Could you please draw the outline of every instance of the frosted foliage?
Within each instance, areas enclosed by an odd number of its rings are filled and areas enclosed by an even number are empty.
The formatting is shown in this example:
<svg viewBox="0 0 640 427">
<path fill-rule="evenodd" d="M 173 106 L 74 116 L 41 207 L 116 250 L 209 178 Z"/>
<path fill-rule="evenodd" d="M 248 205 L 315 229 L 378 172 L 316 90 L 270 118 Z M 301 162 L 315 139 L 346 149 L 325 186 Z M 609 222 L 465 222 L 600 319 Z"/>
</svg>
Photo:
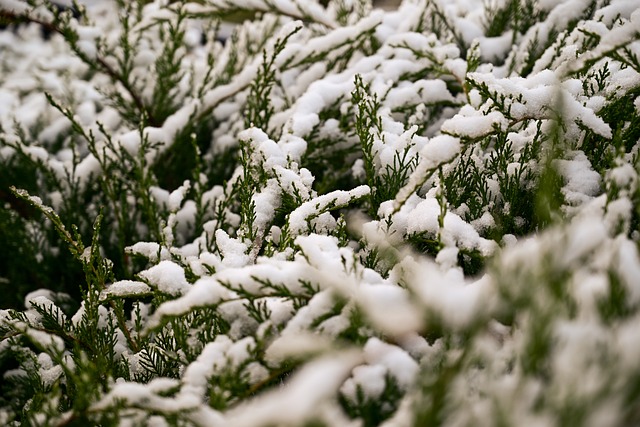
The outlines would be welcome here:
<svg viewBox="0 0 640 427">
<path fill-rule="evenodd" d="M 430 140 L 420 151 L 420 162 L 409 178 L 408 183 L 399 191 L 395 201 L 395 209 L 397 210 L 401 204 L 404 204 L 411 195 L 422 186 L 429 177 L 441 166 L 452 161 L 459 152 L 460 148 L 459 139 L 446 135 L 441 135 Z"/>
<path fill-rule="evenodd" d="M 340 389 L 341 393 L 353 401 L 357 401 L 357 387 L 359 386 L 366 396 L 374 399 L 380 397 L 384 391 L 386 383 L 385 376 L 388 373 L 384 366 L 378 365 L 371 366 L 359 366 L 353 369 L 352 377 L 347 380 Z"/>
<path fill-rule="evenodd" d="M 502 129 L 507 127 L 507 122 L 503 115 L 499 112 L 492 112 L 486 115 L 476 111 L 468 106 L 464 106 L 456 116 L 446 121 L 443 125 L 442 130 L 447 133 L 460 136 L 464 136 L 472 138 L 480 138 L 493 132 L 495 128 Z"/>
<path fill-rule="evenodd" d="M 131 253 L 141 255 L 148 259 L 152 261 L 156 261 L 161 250 L 160 244 L 153 242 L 138 242 L 126 249 Z"/>
<path fill-rule="evenodd" d="M 317 217 L 322 213 L 328 209 L 347 205 L 355 199 L 361 198 L 369 193 L 370 190 L 368 186 L 363 185 L 355 188 L 349 191 L 342 191 L 338 190 L 328 194 L 323 195 L 308 201 L 303 204 L 295 210 L 289 216 L 289 224 L 290 228 L 295 235 L 303 233 L 309 228 L 309 221 L 315 217 Z"/>
<path fill-rule="evenodd" d="M 246 245 L 237 239 L 231 238 L 227 233 L 222 230 L 217 230 L 215 235 L 217 244 L 222 255 L 223 265 L 231 267 L 237 267 L 245 265 L 248 263 L 248 256 L 246 255 L 247 249 Z"/>
<path fill-rule="evenodd" d="M 351 369 L 362 357 L 356 352 L 344 352 L 346 353 L 332 355 L 310 363 L 293 377 L 287 387 L 280 392 L 268 393 L 263 396 L 230 412 L 227 419 L 227 425 L 234 426 L 254 425 L 263 426 L 286 423 L 291 424 L 296 424 L 313 417 L 322 409 L 319 405 L 327 396 L 332 395 L 344 380 Z"/>
<path fill-rule="evenodd" d="M 105 296 L 123 296 L 143 294 L 149 293 L 152 290 L 149 286 L 142 282 L 127 280 L 123 280 L 114 283 L 109 286 L 105 292 Z"/>
<path fill-rule="evenodd" d="M 520 77 L 497 79 L 493 74 L 485 73 L 473 73 L 469 77 L 472 81 L 485 86 L 493 96 L 485 105 L 485 111 L 495 107 L 495 99 L 506 96 L 509 112 L 513 120 L 522 120 L 526 118 L 550 118 L 556 105 L 562 105 L 568 120 L 568 132 L 575 135 L 580 132 L 578 125 L 580 124 L 607 138 L 611 138 L 611 128 L 590 108 L 583 106 L 573 89 L 575 81 L 568 80 L 561 83 L 558 79 L 557 74 L 549 70 L 544 70 L 525 79 Z M 451 121 L 445 123 L 444 128 L 450 133 L 465 135 L 465 128 L 459 128 L 458 121 L 455 116 Z M 491 121 L 488 117 L 484 122 L 478 122 L 478 129 L 487 129 L 487 126 L 506 125 L 503 118 L 499 115 Z M 477 133 L 468 136 L 475 137 L 482 135 Z"/>
<path fill-rule="evenodd" d="M 160 263 L 140 273 L 140 276 L 148 281 L 150 285 L 156 287 L 161 292 L 176 296 L 185 293 L 190 287 L 186 280 L 183 268 L 176 264 L 170 261 L 161 261 Z"/>
<path fill-rule="evenodd" d="M 406 233 L 411 234 L 427 232 L 433 234 L 441 233 L 441 238 L 446 245 L 453 245 L 468 249 L 476 249 L 485 254 L 491 254 L 496 248 L 495 242 L 482 238 L 475 229 L 456 214 L 449 212 L 446 213 L 443 220 L 443 227 L 441 230 L 439 223 L 440 207 L 436 199 L 428 199 L 420 202 L 412 211 L 406 213 L 407 216 L 406 220 L 407 226 Z M 401 215 L 405 213 L 401 211 Z"/>
<path fill-rule="evenodd" d="M 71 1 L 0 0 L 0 112 L 0 282 L 16 309 L 0 309 L 0 425 L 294 426 L 601 426 L 639 425 L 640 323 L 640 0 L 406 0 L 393 7 L 369 0 L 232 0 L 113 2 L 84 0 L 77 11 Z"/>
<path fill-rule="evenodd" d="M 155 326 L 162 316 L 175 316 L 188 313 L 191 309 L 201 306 L 214 305 L 218 304 L 226 299 L 231 299 L 234 295 L 212 278 L 202 278 L 192 285 L 186 294 L 180 298 L 169 301 L 161 305 L 155 313 L 150 326 Z"/>
<path fill-rule="evenodd" d="M 601 175 L 592 170 L 590 163 L 584 153 L 579 152 L 570 153 L 567 159 L 557 160 L 556 166 L 566 183 L 563 189 L 566 203 L 572 205 L 580 205 L 599 194 L 601 186 Z"/>
</svg>

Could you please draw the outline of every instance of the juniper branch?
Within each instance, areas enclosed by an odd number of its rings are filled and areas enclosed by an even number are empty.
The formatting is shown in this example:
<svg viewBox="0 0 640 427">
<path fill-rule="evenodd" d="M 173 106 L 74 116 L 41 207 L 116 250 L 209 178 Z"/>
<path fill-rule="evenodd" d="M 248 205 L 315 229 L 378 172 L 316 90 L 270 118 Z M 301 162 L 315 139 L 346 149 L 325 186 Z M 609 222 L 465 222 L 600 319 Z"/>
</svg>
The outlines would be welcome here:
<svg viewBox="0 0 640 427">
<path fill-rule="evenodd" d="M 34 17 L 27 14 L 17 14 L 7 10 L 0 10 L 0 20 L 12 23 L 17 23 L 24 22 L 36 24 L 49 31 L 55 33 L 62 35 L 67 41 L 74 52 L 82 61 L 92 68 L 107 75 L 113 80 L 119 83 L 129 95 L 139 111 L 141 117 L 146 117 L 149 125 L 153 126 L 157 126 L 161 125 L 149 110 L 138 93 L 131 84 L 122 74 L 117 72 L 106 60 L 103 56 L 97 55 L 94 62 L 86 55 L 79 50 L 75 44 L 71 30 Z"/>
</svg>

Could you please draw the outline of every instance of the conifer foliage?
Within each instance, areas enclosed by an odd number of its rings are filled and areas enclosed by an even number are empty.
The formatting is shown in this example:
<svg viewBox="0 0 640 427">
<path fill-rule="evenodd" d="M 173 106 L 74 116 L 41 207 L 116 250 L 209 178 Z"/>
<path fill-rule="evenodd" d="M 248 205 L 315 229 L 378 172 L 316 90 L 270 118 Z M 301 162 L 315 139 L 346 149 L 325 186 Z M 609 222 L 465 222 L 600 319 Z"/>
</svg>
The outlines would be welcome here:
<svg viewBox="0 0 640 427">
<path fill-rule="evenodd" d="M 298 0 L 100 1 L 62 6 L 47 0 L 0 0 L 0 279 L 0 425 L 301 426 L 623 426 L 640 424 L 640 142 L 640 0 L 405 0 L 396 11 L 376 10 L 369 0 Z"/>
</svg>

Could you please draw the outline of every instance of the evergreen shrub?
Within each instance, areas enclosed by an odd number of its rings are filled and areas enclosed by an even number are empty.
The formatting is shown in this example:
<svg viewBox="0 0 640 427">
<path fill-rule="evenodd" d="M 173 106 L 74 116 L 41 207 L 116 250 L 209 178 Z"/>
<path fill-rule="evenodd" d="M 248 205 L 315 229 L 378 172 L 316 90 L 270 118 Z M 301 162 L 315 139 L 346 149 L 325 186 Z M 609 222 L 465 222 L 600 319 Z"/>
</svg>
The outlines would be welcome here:
<svg viewBox="0 0 640 427">
<path fill-rule="evenodd" d="M 370 0 L 299 0 L 97 1 L 59 5 L 45 0 L 0 0 L 0 203 L 0 424 L 50 426 L 619 426 L 640 425 L 640 160 L 640 0 L 405 0 L 396 11 L 374 10 Z"/>
</svg>

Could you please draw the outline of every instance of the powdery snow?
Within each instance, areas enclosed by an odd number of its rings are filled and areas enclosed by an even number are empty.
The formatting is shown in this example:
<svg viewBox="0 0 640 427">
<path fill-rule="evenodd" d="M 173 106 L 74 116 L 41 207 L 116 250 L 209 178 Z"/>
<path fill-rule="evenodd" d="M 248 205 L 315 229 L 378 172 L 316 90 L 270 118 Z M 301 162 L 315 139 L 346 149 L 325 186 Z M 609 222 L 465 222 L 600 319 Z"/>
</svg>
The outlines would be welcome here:
<svg viewBox="0 0 640 427">
<path fill-rule="evenodd" d="M 435 172 L 437 168 L 453 160 L 459 154 L 460 148 L 460 139 L 446 135 L 442 135 L 430 139 L 421 150 L 419 154 L 419 162 L 417 166 L 410 176 L 408 182 L 398 193 L 395 199 L 394 205 L 394 209 L 398 210 L 407 199 L 422 186 L 429 177 Z"/>
<path fill-rule="evenodd" d="M 126 248 L 128 253 L 137 254 L 145 257 L 151 262 L 155 262 L 159 260 L 159 255 L 163 249 L 165 251 L 167 250 L 162 248 L 159 244 L 154 242 L 138 242 L 133 245 Z"/>
<path fill-rule="evenodd" d="M 449 327 L 456 329 L 464 329 L 486 313 L 492 311 L 493 287 L 490 277 L 485 276 L 469 284 L 461 275 L 441 271 L 436 264 L 423 260 L 418 260 L 408 257 L 394 268 L 391 278 L 400 282 L 407 283 L 411 289 L 427 309 L 435 322 L 443 322 Z"/>
<path fill-rule="evenodd" d="M 348 191 L 338 190 L 319 196 L 304 203 L 297 208 L 289 215 L 288 222 L 290 231 L 294 236 L 302 233 L 309 229 L 309 221 L 323 213 L 329 210 L 345 206 L 357 199 L 364 197 L 370 193 L 370 188 L 364 184 Z"/>
<path fill-rule="evenodd" d="M 345 351 L 335 354 L 331 354 L 307 364 L 290 379 L 285 388 L 265 393 L 246 403 L 242 404 L 226 413 L 225 425 L 230 427 L 241 426 L 260 426 L 290 424 L 295 425 L 313 419 L 321 409 L 320 404 L 335 393 L 346 378 L 352 368 L 362 360 L 362 355 L 355 351 Z"/>
<path fill-rule="evenodd" d="M 119 401 L 123 401 L 132 406 L 144 408 L 154 411 L 164 411 L 176 413 L 183 411 L 190 411 L 194 410 L 201 405 L 200 399 L 188 394 L 180 395 L 176 397 L 164 397 L 160 394 L 176 386 L 178 381 L 165 378 L 159 378 L 153 380 L 148 384 L 132 382 L 119 382 L 114 385 L 112 390 L 107 394 L 98 402 L 91 406 L 93 410 L 107 409 Z M 222 417 L 218 416 L 217 422 L 210 425 L 221 425 Z"/>
<path fill-rule="evenodd" d="M 386 376 L 388 373 L 386 367 L 381 365 L 364 365 L 355 367 L 352 372 L 352 376 L 340 387 L 340 392 L 354 403 L 358 403 L 358 391 L 362 392 L 367 399 L 376 399 L 380 397 L 384 391 L 386 384 Z"/>
<path fill-rule="evenodd" d="M 64 206 L 75 185 L 91 193 L 108 179 L 125 179 L 108 167 L 124 158 L 162 169 L 165 154 L 195 122 L 204 122 L 212 147 L 203 154 L 203 165 L 241 142 L 251 149 L 248 163 L 221 177 L 226 183 L 210 187 L 211 171 L 165 189 L 153 175 L 148 193 L 161 218 L 162 243 L 140 241 L 126 248 L 126 253 L 146 257 L 150 265 L 133 280 L 117 280 L 102 289 L 97 310 L 84 300 L 70 321 L 57 305 L 65 296 L 42 290 L 27 295 L 22 316 L 0 310 L 0 323 L 34 344 L 22 349 L 45 387 L 56 387 L 78 360 L 66 341 L 44 328 L 45 319 L 33 306 L 47 309 L 63 328 L 76 328 L 96 312 L 98 332 L 114 324 L 114 310 L 105 300 L 132 298 L 143 322 L 140 353 L 133 350 L 120 329 L 116 329 L 115 357 L 127 364 L 133 379 L 145 374 L 142 357 L 158 350 L 158 337 L 182 334 L 169 320 L 184 324 L 187 346 L 170 355 L 181 367 L 143 384 L 115 378 L 88 409 L 89 415 L 124 405 L 125 422 L 163 425 L 165 415 L 180 417 L 180 422 L 216 426 L 296 425 L 315 421 L 329 425 L 360 425 L 361 419 L 348 419 L 335 399 L 340 392 L 354 406 L 363 397 L 375 402 L 391 380 L 404 394 L 386 426 L 409 425 L 426 398 L 421 387 L 425 380 L 447 380 L 447 404 L 442 416 L 450 424 L 465 425 L 500 415 L 506 424 L 553 425 L 553 411 L 575 398 L 586 404 L 591 425 L 614 425 L 633 416 L 617 397 L 629 373 L 639 369 L 636 305 L 640 302 L 640 257 L 637 244 L 638 145 L 630 140 L 602 157 L 615 165 L 603 173 L 597 158 L 581 149 L 585 134 L 600 143 L 629 130 L 604 113 L 610 104 L 635 94 L 640 76 L 635 69 L 607 56 L 623 45 L 636 53 L 640 14 L 637 0 L 612 0 L 588 19 L 590 0 L 538 1 L 534 7 L 549 14 L 523 33 L 508 28 L 498 37 L 485 37 L 485 8 L 507 3 L 472 0 L 403 2 L 396 11 L 351 14 L 343 27 L 336 7 L 300 0 L 209 0 L 184 6 L 189 13 L 204 14 L 243 7 L 259 9 L 256 20 L 239 24 L 225 46 L 210 39 L 203 45 L 203 21 L 187 19 L 185 45 L 180 48 L 183 77 L 171 94 L 176 107 L 163 122 L 138 130 L 101 89 L 113 86 L 110 77 L 75 59 L 57 34 L 44 43 L 35 25 L 0 32 L 1 66 L 7 77 L 0 88 L 1 161 L 24 156 L 63 183 L 41 197 L 16 192 L 48 215 Z M 562 180 L 562 221 L 522 234 L 501 234 L 504 195 L 497 175 L 483 175 L 488 202 L 468 221 L 474 206 L 441 199 L 446 183 L 440 178 L 455 171 L 461 151 L 479 168 L 497 151 L 495 134 L 506 134 L 514 156 L 505 160 L 505 176 L 514 180 L 525 167 L 531 172 L 517 190 L 536 190 L 540 156 L 526 162 L 523 154 L 543 132 L 553 130 L 560 113 L 563 156 L 551 162 Z M 384 201 L 370 219 L 363 214 L 376 190 L 369 187 L 357 136 L 352 131 L 354 77 L 359 74 L 380 102 L 372 153 L 374 174 L 383 175 L 406 153 L 403 167 L 414 168 L 393 199 Z M 151 2 L 128 34 L 137 43 L 130 73 L 145 104 L 153 97 L 154 64 L 162 51 L 155 25 L 176 19 L 176 3 Z M 247 55 L 273 24 L 275 36 L 263 46 L 267 55 L 273 53 L 275 39 L 300 28 L 275 59 L 276 74 L 270 100 L 274 113 L 265 129 L 244 126 L 247 98 L 263 62 L 262 47 Z M 72 24 L 78 35 L 76 48 L 90 59 L 120 48 L 122 31 L 107 12 L 111 6 L 92 1 L 92 19 Z M 233 374 L 259 392 L 230 403 L 224 413 L 209 408 L 210 391 L 232 394 L 218 378 Z M 550 346 L 544 357 L 545 381 L 526 371 L 532 337 Z M 242 212 L 234 193 L 245 172 L 262 174 L 250 194 L 254 212 Z M 95 141 L 75 136 L 69 120 L 49 106 L 42 89 L 67 102 L 75 120 Z M 49 21 L 53 15 L 40 5 L 31 11 L 24 1 L 0 0 L 0 7 Z M 344 151 L 344 167 L 334 177 L 315 156 Z M 212 326 L 198 323 L 212 310 L 222 331 L 209 342 L 199 342 Z M 480 256 L 487 266 L 476 276 L 465 275 L 467 255 Z M 610 70 L 603 87 L 588 87 L 595 77 L 576 70 L 599 71 L 606 63 Z M 302 363 L 295 372 L 264 392 L 259 389 L 285 371 L 293 360 Z M 406 246 L 411 237 L 435 243 L 428 256 Z M 26 217 L 28 237 L 40 239 L 49 229 Z M 126 189 L 122 208 L 133 217 L 139 212 L 133 192 Z M 361 215 L 346 216 L 347 233 L 331 211 L 354 207 Z M 135 231 L 149 241 L 148 225 L 136 218 Z M 470 53 L 479 51 L 481 64 L 468 74 Z M 27 365 L 5 373 L 5 379 L 25 377 Z M 35 421 L 64 424 L 70 412 L 53 421 L 36 414 Z M 134 301 L 161 292 L 161 304 Z M 95 195 L 86 210 L 93 213 L 101 200 Z M 242 220 L 255 213 L 251 231 Z M 259 320 L 252 303 L 269 315 Z M 445 338 L 426 341 L 432 330 Z M 18 344 L 4 340 L 0 352 Z M 103 61 L 118 68 L 110 54 Z M 207 55 L 216 59 L 210 72 Z M 550 148 L 542 137 L 541 153 Z M 2 409 L 0 423 L 10 422 Z M 292 197 L 297 207 L 285 210 Z M 492 318 L 510 320 L 507 327 Z M 452 26 L 437 23 L 445 16 Z M 629 97 L 638 111 L 640 101 Z"/>
<path fill-rule="evenodd" d="M 554 165 L 558 170 L 562 177 L 565 184 L 562 191 L 565 198 L 565 202 L 572 206 L 578 206 L 588 201 L 599 194 L 601 190 L 601 176 L 593 170 L 590 163 L 585 154 L 581 151 L 568 153 L 567 159 L 560 159 L 554 160 Z"/>
<path fill-rule="evenodd" d="M 142 282 L 129 280 L 122 280 L 113 283 L 107 287 L 105 291 L 103 291 L 102 297 L 132 297 L 144 295 L 151 294 L 151 288 L 146 284 Z"/>
<path fill-rule="evenodd" d="M 365 345 L 363 350 L 365 362 L 371 365 L 380 365 L 385 367 L 389 373 L 396 381 L 399 387 L 406 390 L 413 385 L 419 370 L 418 363 L 402 349 L 398 347 L 384 342 L 377 338 L 370 338 Z"/>
<path fill-rule="evenodd" d="M 205 277 L 198 280 L 192 285 L 184 295 L 178 298 L 165 302 L 158 307 L 148 325 L 147 329 L 155 328 L 165 316 L 177 316 L 187 313 L 194 308 L 219 305 L 222 301 L 234 298 L 235 294 L 231 292 L 216 280 L 212 278 Z"/>
<path fill-rule="evenodd" d="M 577 136 L 581 131 L 578 125 L 583 125 L 606 138 L 612 138 L 611 129 L 593 110 L 584 106 L 577 97 L 576 89 L 581 88 L 573 85 L 574 81 L 568 80 L 562 82 L 558 81 L 558 73 L 550 70 L 544 70 L 525 78 L 521 77 L 499 78 L 490 73 L 470 73 L 468 77 L 478 84 L 484 84 L 490 92 L 494 93 L 493 97 L 507 96 L 505 101 L 509 107 L 509 112 L 513 120 L 536 119 L 554 119 L 553 112 L 558 106 L 562 106 L 563 112 L 571 136 Z M 493 101 L 488 100 L 484 107 L 490 109 L 493 105 Z M 455 132 L 453 126 L 448 132 Z"/>
<path fill-rule="evenodd" d="M 445 133 L 460 137 L 465 137 L 475 139 L 483 137 L 497 131 L 506 130 L 508 123 L 507 119 L 499 111 L 493 111 L 487 114 L 483 114 L 468 106 L 464 106 L 456 116 L 444 122 L 441 129 Z"/>
<path fill-rule="evenodd" d="M 139 276 L 147 281 L 152 286 L 156 288 L 161 292 L 174 296 L 178 296 L 187 292 L 191 287 L 185 277 L 184 269 L 172 261 L 165 260 L 152 267 L 140 273 Z"/>
</svg>

